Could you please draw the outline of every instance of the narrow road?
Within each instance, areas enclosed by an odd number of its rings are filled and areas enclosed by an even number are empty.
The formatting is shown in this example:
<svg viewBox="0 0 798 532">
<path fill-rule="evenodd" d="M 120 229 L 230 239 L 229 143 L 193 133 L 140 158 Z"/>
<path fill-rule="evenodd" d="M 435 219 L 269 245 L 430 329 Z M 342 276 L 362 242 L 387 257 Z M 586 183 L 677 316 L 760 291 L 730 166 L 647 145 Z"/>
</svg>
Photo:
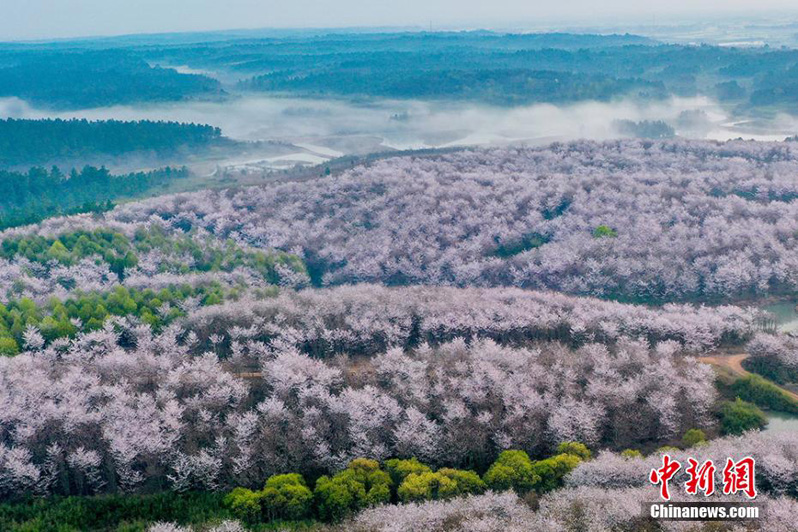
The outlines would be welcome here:
<svg viewBox="0 0 798 532">
<path fill-rule="evenodd" d="M 741 354 L 725 355 L 717 354 L 698 358 L 699 361 L 727 370 L 740 377 L 746 377 L 753 374 L 742 367 L 742 362 L 750 356 L 746 353 L 739 353 Z M 771 381 L 767 381 L 775 385 L 785 394 L 798 402 L 798 394 L 786 389 Z"/>
<path fill-rule="evenodd" d="M 726 355 L 716 355 L 701 357 L 699 357 L 699 361 L 719 367 L 727 369 L 738 376 L 745 377 L 752 374 L 742 367 L 742 361 L 750 356 L 746 353 L 740 353 L 742 354 Z"/>
</svg>

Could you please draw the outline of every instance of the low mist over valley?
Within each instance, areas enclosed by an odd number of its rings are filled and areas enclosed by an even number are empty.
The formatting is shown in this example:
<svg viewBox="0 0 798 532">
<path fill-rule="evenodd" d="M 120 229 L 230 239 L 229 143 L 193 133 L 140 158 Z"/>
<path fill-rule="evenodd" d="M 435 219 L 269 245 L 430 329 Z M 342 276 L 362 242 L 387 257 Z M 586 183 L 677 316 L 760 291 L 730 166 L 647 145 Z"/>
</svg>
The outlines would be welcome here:
<svg viewBox="0 0 798 532">
<path fill-rule="evenodd" d="M 162 120 L 211 125 L 233 140 L 267 145 L 241 147 L 231 152 L 194 153 L 160 160 L 149 157 L 112 161 L 111 166 L 127 172 L 164 164 L 186 163 L 206 175 L 217 167 L 274 168 L 319 164 L 335 157 L 400 150 L 519 143 L 541 144 L 580 138 L 603 139 L 622 137 L 782 140 L 795 132 L 790 92 L 773 83 L 794 83 L 798 55 L 788 48 L 684 44 L 672 27 L 673 42 L 628 34 L 510 34 L 485 32 L 415 33 L 357 33 L 199 34 L 187 42 L 163 37 L 91 40 L 37 45 L 14 44 L 0 47 L 0 67 L 7 78 L 0 85 L 0 118 L 83 118 L 91 120 Z M 50 62 L 65 81 L 77 76 L 69 86 L 32 87 L 22 80 L 49 79 L 53 68 L 40 67 Z M 87 87 L 80 68 L 96 72 L 97 83 Z M 137 91 L 124 79 L 130 75 L 146 87 L 146 92 Z"/>
</svg>

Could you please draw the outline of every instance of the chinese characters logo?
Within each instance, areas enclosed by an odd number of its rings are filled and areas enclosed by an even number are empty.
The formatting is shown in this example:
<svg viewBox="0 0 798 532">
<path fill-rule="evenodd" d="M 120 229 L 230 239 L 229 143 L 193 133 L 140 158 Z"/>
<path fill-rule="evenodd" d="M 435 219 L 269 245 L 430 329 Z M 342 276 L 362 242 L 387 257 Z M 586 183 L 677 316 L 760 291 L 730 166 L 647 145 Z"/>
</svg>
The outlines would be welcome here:
<svg viewBox="0 0 798 532">
<path fill-rule="evenodd" d="M 722 493 L 727 495 L 741 493 L 752 499 L 756 497 L 755 478 L 755 460 L 750 456 L 735 462 L 732 458 L 728 458 L 722 472 Z M 686 493 L 694 495 L 701 493 L 708 497 L 715 492 L 715 476 L 716 468 L 712 460 L 701 463 L 692 458 L 688 458 L 688 467 L 684 470 L 689 479 L 684 483 Z M 651 470 L 649 477 L 650 483 L 660 486 L 660 495 L 666 501 L 671 499 L 669 483 L 682 468 L 682 464 L 665 453 L 663 457 L 662 467 Z"/>
</svg>

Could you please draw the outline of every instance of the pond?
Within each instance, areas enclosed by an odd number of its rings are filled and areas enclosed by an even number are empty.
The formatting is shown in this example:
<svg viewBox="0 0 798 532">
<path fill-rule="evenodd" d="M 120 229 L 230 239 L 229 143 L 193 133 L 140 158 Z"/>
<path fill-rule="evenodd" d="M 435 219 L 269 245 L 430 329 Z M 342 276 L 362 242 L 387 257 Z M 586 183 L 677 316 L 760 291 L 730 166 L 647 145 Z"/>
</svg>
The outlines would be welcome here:
<svg viewBox="0 0 798 532">
<path fill-rule="evenodd" d="M 764 310 L 774 315 L 776 321 L 776 325 L 781 332 L 798 334 L 798 313 L 796 310 L 797 301 L 784 301 L 763 307 Z M 764 431 L 769 432 L 778 432 L 793 431 L 798 432 L 798 416 L 788 414 L 772 412 L 766 412 L 769 422 Z"/>
<path fill-rule="evenodd" d="M 791 332 L 798 333 L 798 312 L 796 312 L 796 301 L 783 301 L 775 304 L 762 307 L 762 309 L 773 314 L 776 320 L 776 324 L 779 330 L 786 333 Z"/>
<path fill-rule="evenodd" d="M 769 422 L 763 432 L 798 432 L 798 416 L 774 412 L 767 412 L 767 416 Z"/>
</svg>

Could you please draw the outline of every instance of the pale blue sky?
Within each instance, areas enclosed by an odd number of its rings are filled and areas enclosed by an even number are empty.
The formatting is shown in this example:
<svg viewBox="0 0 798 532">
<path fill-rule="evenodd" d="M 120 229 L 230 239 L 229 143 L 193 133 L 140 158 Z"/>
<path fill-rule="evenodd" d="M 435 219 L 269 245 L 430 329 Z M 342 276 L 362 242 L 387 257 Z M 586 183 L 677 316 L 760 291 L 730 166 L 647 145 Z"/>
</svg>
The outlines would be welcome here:
<svg viewBox="0 0 798 532">
<path fill-rule="evenodd" d="M 546 20 L 568 20 L 574 23 L 611 22 L 619 16 L 643 21 L 675 14 L 701 16 L 759 11 L 796 9 L 795 0 L 680 0 L 656 1 L 634 0 L 481 0 L 132 0 L 0 0 L 0 40 L 34 39 L 97 35 L 245 28 L 257 28 L 373 26 L 426 26 L 431 23 L 439 26 L 484 27 L 521 26 L 526 23 L 538 24 Z"/>
</svg>

